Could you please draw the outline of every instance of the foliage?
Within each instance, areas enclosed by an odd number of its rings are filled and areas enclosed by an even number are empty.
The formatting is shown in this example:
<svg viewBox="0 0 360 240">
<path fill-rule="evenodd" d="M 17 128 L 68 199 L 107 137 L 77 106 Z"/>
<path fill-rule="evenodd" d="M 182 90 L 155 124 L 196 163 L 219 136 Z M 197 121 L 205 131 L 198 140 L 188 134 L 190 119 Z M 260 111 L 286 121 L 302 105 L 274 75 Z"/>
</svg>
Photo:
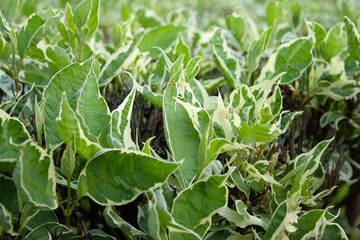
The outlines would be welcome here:
<svg viewBox="0 0 360 240">
<path fill-rule="evenodd" d="M 216 8 L 217 1 L 104 1 L 94 0 L 72 1 L 51 1 L 52 8 L 37 0 L 23 1 L 2 0 L 0 6 L 0 235 L 5 239 L 278 239 L 346 239 L 357 232 L 353 229 L 359 214 L 353 202 L 358 190 L 360 137 L 360 38 L 359 31 L 360 18 L 351 1 L 339 1 L 338 6 L 324 10 L 322 4 L 306 1 L 301 3 L 290 1 L 244 1 L 236 9 L 237 1 L 225 1 L 223 8 Z M 354 207 L 354 214 L 347 214 Z"/>
</svg>

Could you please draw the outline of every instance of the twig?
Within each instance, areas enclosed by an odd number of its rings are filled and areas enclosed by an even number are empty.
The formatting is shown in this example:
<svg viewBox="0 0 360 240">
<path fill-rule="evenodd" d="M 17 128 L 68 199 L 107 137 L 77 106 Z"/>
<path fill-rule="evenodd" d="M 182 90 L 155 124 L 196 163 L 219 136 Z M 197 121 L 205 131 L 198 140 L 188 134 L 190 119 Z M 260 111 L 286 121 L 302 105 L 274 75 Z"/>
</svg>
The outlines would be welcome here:
<svg viewBox="0 0 360 240">
<path fill-rule="evenodd" d="M 311 135 L 309 138 L 307 146 L 307 151 L 310 151 L 311 150 L 314 138 L 314 135 Z"/>
<path fill-rule="evenodd" d="M 46 221 L 45 223 L 46 229 L 47 229 L 51 236 L 52 240 L 59 240 L 61 237 L 63 233 L 64 230 L 63 227 L 61 231 L 58 235 L 57 232 L 57 227 L 55 227 L 55 231 L 53 234 L 47 223 Z"/>
</svg>

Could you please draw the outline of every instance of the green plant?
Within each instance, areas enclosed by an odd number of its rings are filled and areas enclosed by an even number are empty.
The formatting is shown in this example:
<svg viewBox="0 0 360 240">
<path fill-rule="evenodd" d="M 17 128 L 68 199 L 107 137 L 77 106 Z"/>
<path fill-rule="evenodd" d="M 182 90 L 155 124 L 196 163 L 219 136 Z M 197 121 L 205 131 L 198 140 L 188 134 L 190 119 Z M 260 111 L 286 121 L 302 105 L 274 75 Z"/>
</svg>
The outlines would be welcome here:
<svg viewBox="0 0 360 240">
<path fill-rule="evenodd" d="M 359 162 L 360 108 L 359 104 L 360 38 L 358 31 L 359 15 L 352 10 L 352 1 L 341 1 L 341 11 L 330 25 L 325 25 L 327 16 L 336 10 L 330 9 L 313 20 L 299 3 L 290 1 L 269 1 L 261 14 L 253 9 L 262 7 L 262 1 L 247 1 L 236 9 L 232 0 L 227 2 L 225 16 L 211 4 L 200 1 L 172 2 L 168 5 L 159 1 L 112 1 L 86 0 L 72 4 L 62 1 L 53 1 L 53 9 L 46 9 L 43 4 L 35 0 L 26 2 L 5 0 L 0 3 L 0 234 L 4 239 L 266 239 L 345 239 L 358 233 L 353 229 L 359 213 L 347 214 L 355 204 L 350 197 L 357 194 Z M 320 5 L 306 1 L 312 12 L 321 12 Z M 121 14 L 109 19 L 115 8 Z M 30 14 L 26 9 L 34 9 L 37 13 Z"/>
</svg>

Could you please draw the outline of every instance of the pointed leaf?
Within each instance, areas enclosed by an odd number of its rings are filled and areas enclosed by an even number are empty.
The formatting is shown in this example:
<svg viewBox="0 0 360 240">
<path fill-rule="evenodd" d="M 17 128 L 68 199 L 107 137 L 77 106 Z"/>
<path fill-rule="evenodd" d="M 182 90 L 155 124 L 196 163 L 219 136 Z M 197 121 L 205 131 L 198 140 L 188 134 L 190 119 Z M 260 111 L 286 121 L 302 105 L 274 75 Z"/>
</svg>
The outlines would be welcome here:
<svg viewBox="0 0 360 240">
<path fill-rule="evenodd" d="M 192 185 L 188 188 L 182 191 L 175 200 L 173 206 L 172 215 L 176 222 L 187 228 L 193 230 L 202 236 L 203 234 L 196 230 L 196 227 L 206 222 L 211 222 L 211 217 L 227 204 L 227 199 L 228 191 L 224 184 L 227 177 L 226 175 L 222 175 L 218 176 L 212 176 L 206 179 L 200 181 Z"/>
<path fill-rule="evenodd" d="M 87 78 L 89 73 L 92 66 L 92 60 L 88 60 L 83 63 L 74 63 L 64 68 L 57 73 L 51 80 L 44 90 L 43 95 L 43 99 L 47 99 L 45 103 L 44 113 L 45 131 L 44 130 L 47 147 L 54 146 L 59 144 L 62 142 L 56 129 L 56 124 L 55 119 L 59 116 L 60 106 L 59 104 L 62 98 L 63 92 L 67 92 L 67 99 L 72 109 L 76 110 L 77 106 L 77 102 L 80 92 Z"/>
<path fill-rule="evenodd" d="M 259 65 L 259 61 L 261 56 L 267 47 L 270 38 L 274 28 L 275 28 L 276 23 L 272 25 L 269 28 L 262 32 L 258 38 L 252 43 L 248 51 L 247 62 L 248 60 L 248 78 L 250 78 L 251 74 L 257 69 Z"/>
<path fill-rule="evenodd" d="M 288 84 L 295 80 L 299 78 L 306 69 L 311 63 L 313 58 L 312 52 L 313 46 L 313 37 L 304 37 L 302 38 L 298 38 L 283 44 L 278 48 L 276 52 L 272 54 L 268 61 L 267 65 L 264 67 L 258 80 L 256 81 L 263 81 L 274 77 L 281 73 L 286 72 L 281 78 L 281 84 Z"/>
<path fill-rule="evenodd" d="M 130 64 L 134 62 L 139 52 L 138 47 L 143 35 L 143 33 L 138 33 L 133 39 L 131 43 L 129 43 L 124 47 L 120 48 L 117 52 L 113 54 L 102 69 L 100 73 L 99 80 L 99 85 L 103 86 L 104 85 L 108 84 L 112 79 L 122 71 L 124 71 Z"/>
<path fill-rule="evenodd" d="M 41 240 L 47 240 L 52 238 L 47 228 L 45 223 L 44 223 L 26 235 L 23 239 L 24 240 L 30 240 L 34 239 Z M 47 224 L 50 229 L 51 232 L 54 233 L 56 228 L 57 229 L 59 230 L 63 229 L 63 234 L 66 235 L 72 231 L 65 226 L 59 223 L 55 222 L 49 222 Z"/>
<path fill-rule="evenodd" d="M 188 113 L 183 105 L 179 103 L 173 98 L 177 96 L 178 89 L 176 85 L 169 84 L 165 91 L 163 103 L 163 114 L 165 135 L 167 143 L 174 159 L 177 162 L 184 160 L 183 164 L 180 166 L 180 170 L 184 179 L 185 186 L 188 186 L 194 178 L 196 174 L 198 163 L 198 152 L 200 141 L 199 135 L 197 131 L 194 127 L 193 123 Z"/>
<path fill-rule="evenodd" d="M 242 176 L 239 170 L 237 169 L 236 169 L 232 172 L 231 177 L 231 178 L 235 184 L 238 189 L 244 193 L 248 200 L 250 197 L 250 187 L 249 185 Z"/>
<path fill-rule="evenodd" d="M 234 56 L 229 48 L 223 35 L 219 32 L 214 34 L 214 35 L 211 41 L 212 45 L 212 50 L 215 62 L 220 69 L 223 73 L 226 80 L 231 87 L 236 88 L 240 86 L 241 74 L 242 70 L 238 59 Z"/>
<path fill-rule="evenodd" d="M 84 0 L 77 6 L 74 12 L 74 22 L 78 28 L 79 29 L 80 29 L 87 23 L 89 16 L 90 11 L 92 6 L 92 0 Z"/>
<path fill-rule="evenodd" d="M 20 149 L 21 149 L 20 145 L 29 140 L 30 136 L 25 127 L 17 118 L 13 118 L 8 115 L 4 110 L 0 110 L 0 126 L 1 124 L 0 133 L 0 172 L 12 171 L 20 154 Z"/>
<path fill-rule="evenodd" d="M 86 81 L 84 86 L 81 90 L 77 107 L 78 112 L 82 117 L 86 125 L 89 129 L 89 132 L 97 138 L 104 139 L 99 142 L 105 142 L 106 136 L 109 129 L 110 116 L 110 112 L 107 105 L 105 99 L 101 96 L 97 80 L 95 73 L 90 73 Z"/>
<path fill-rule="evenodd" d="M 18 38 L 18 49 L 20 58 L 23 59 L 27 53 L 30 48 L 36 45 L 49 33 L 54 29 L 59 21 L 63 14 L 60 11 L 60 13 L 45 20 L 38 15 L 34 14 L 28 19 L 27 25 L 23 27 L 19 33 Z"/>
<path fill-rule="evenodd" d="M 19 159 L 14 170 L 13 177 L 15 183 L 18 190 L 21 194 L 23 201 L 26 202 L 31 203 L 38 207 L 54 209 L 58 208 L 57 202 L 55 168 L 52 158 L 41 148 L 31 141 L 29 141 L 23 144 Z"/>
<path fill-rule="evenodd" d="M 110 131 L 111 140 L 116 143 L 114 145 L 122 148 L 129 149 L 135 149 L 135 145 L 131 138 L 131 131 L 130 127 L 133 105 L 135 99 L 136 93 L 136 88 L 134 87 L 118 108 L 111 113 L 111 117 L 110 124 L 111 122 Z"/>
<path fill-rule="evenodd" d="M 68 102 L 66 97 L 66 93 L 64 91 L 60 104 L 60 111 L 59 116 L 56 120 L 56 127 L 60 137 L 66 144 L 68 144 L 73 141 L 76 151 L 88 160 L 91 157 L 96 153 L 102 149 L 100 145 L 89 140 L 86 136 L 81 126 L 80 122 L 75 113 L 70 106 Z"/>
<path fill-rule="evenodd" d="M 341 51 L 345 49 L 347 45 L 347 41 L 345 25 L 344 23 L 338 23 L 330 29 L 326 36 L 326 37 L 323 42 L 320 46 L 321 55 L 328 61 L 332 58 L 339 54 Z"/>
<path fill-rule="evenodd" d="M 229 221 L 233 223 L 237 226 L 241 228 L 244 228 L 251 225 L 256 225 L 261 227 L 265 229 L 265 226 L 261 220 L 261 219 L 251 215 L 247 216 L 249 217 L 248 219 L 236 211 L 228 207 L 224 207 L 219 211 L 219 215 L 223 216 L 225 218 Z"/>
<path fill-rule="evenodd" d="M 156 28 L 154 28 L 144 34 L 144 36 L 141 40 L 140 44 L 139 45 L 139 50 L 142 52 L 149 52 L 149 55 L 153 58 L 160 54 L 159 53 L 158 50 L 154 49 L 154 47 L 158 47 L 162 49 L 166 49 L 170 44 L 176 40 L 179 33 L 183 31 L 186 28 L 182 26 L 166 25 L 165 26 L 161 26 Z"/>
<path fill-rule="evenodd" d="M 57 66 L 59 70 L 71 64 L 71 61 L 68 54 L 66 53 L 64 49 L 60 47 L 55 45 L 56 46 L 49 45 L 46 50 L 46 56 Z"/>
<path fill-rule="evenodd" d="M 345 17 L 344 20 L 347 32 L 348 46 L 348 50 L 351 56 L 357 60 L 359 63 L 360 61 L 360 36 L 358 31 L 354 23 L 347 17 Z"/>
<path fill-rule="evenodd" d="M 76 150 L 74 144 L 74 142 L 70 140 L 70 141 L 67 145 L 62 155 L 61 162 L 61 172 L 69 179 L 71 179 L 75 166 L 75 156 Z"/>
<path fill-rule="evenodd" d="M 19 235 L 13 230 L 13 216 L 0 202 L 0 234 L 1 234 L 3 230 L 13 236 Z"/>
<path fill-rule="evenodd" d="M 104 205 L 112 204 L 113 205 L 122 205 L 132 201 L 140 194 L 160 186 L 180 164 L 167 162 L 151 157 L 140 152 L 125 150 L 112 150 L 108 149 L 101 152 L 89 161 L 81 173 L 79 180 L 78 188 L 77 192 L 79 196 L 87 195 L 99 204 Z"/>
<path fill-rule="evenodd" d="M 135 239 L 134 236 L 141 237 L 145 237 L 146 235 L 142 232 L 134 227 L 124 220 L 114 212 L 111 206 L 107 206 L 104 210 L 103 213 L 105 220 L 108 225 L 109 226 L 113 228 L 119 228 L 127 238 L 128 239 Z"/>
</svg>

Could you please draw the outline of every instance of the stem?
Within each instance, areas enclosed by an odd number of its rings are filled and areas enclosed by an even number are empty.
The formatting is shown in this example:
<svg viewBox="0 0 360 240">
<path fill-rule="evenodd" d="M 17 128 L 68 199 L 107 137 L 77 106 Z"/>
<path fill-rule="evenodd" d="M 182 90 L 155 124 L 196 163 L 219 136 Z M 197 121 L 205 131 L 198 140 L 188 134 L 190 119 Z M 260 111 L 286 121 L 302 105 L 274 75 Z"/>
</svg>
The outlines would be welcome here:
<svg viewBox="0 0 360 240">
<path fill-rule="evenodd" d="M 19 92 L 18 79 L 15 75 L 14 72 L 10 66 L 6 61 L 5 63 L 9 71 L 11 76 L 14 80 L 16 89 L 16 93 L 17 93 Z M 16 97 L 15 95 L 14 97 Z"/>
<path fill-rule="evenodd" d="M 67 202 L 65 218 L 65 223 L 68 228 L 70 228 L 70 218 L 71 214 L 70 210 L 71 206 L 71 178 L 69 177 L 67 177 Z"/>
<path fill-rule="evenodd" d="M 78 61 L 78 62 L 82 62 L 82 43 L 81 39 L 82 31 L 80 28 L 80 32 L 78 36 L 79 46 Z"/>
<path fill-rule="evenodd" d="M 77 198 L 71 207 L 69 212 L 70 214 L 71 215 L 76 205 L 80 200 L 82 198 L 78 197 L 80 198 Z"/>
<path fill-rule="evenodd" d="M 290 155 L 291 159 L 294 159 L 295 157 L 295 147 L 294 149 L 295 136 L 296 120 L 293 121 L 295 122 L 293 122 L 290 134 L 289 144 L 290 146 Z"/>
<path fill-rule="evenodd" d="M 37 137 L 39 138 L 37 139 L 40 147 L 43 147 L 42 140 L 42 130 L 41 128 L 39 132 L 38 131 L 38 136 Z"/>
<path fill-rule="evenodd" d="M 62 202 L 57 201 L 58 205 L 65 216 L 66 213 L 66 210 L 61 203 Z"/>
<path fill-rule="evenodd" d="M 22 62 L 24 61 L 20 60 L 19 65 L 16 72 L 16 74 L 15 76 L 13 72 L 12 75 L 13 73 L 14 82 L 15 80 L 15 85 L 17 93 L 18 93 L 20 89 L 19 88 L 19 74 L 22 64 Z"/>
<path fill-rule="evenodd" d="M 31 208 L 30 204 L 25 204 L 24 208 L 22 210 L 20 217 L 20 222 L 18 230 L 17 229 L 18 235 L 13 239 L 16 240 L 19 238 L 19 237 L 21 233 L 27 222 L 31 220 L 38 212 L 37 210 L 33 215 L 29 217 L 29 212 Z"/>
</svg>

